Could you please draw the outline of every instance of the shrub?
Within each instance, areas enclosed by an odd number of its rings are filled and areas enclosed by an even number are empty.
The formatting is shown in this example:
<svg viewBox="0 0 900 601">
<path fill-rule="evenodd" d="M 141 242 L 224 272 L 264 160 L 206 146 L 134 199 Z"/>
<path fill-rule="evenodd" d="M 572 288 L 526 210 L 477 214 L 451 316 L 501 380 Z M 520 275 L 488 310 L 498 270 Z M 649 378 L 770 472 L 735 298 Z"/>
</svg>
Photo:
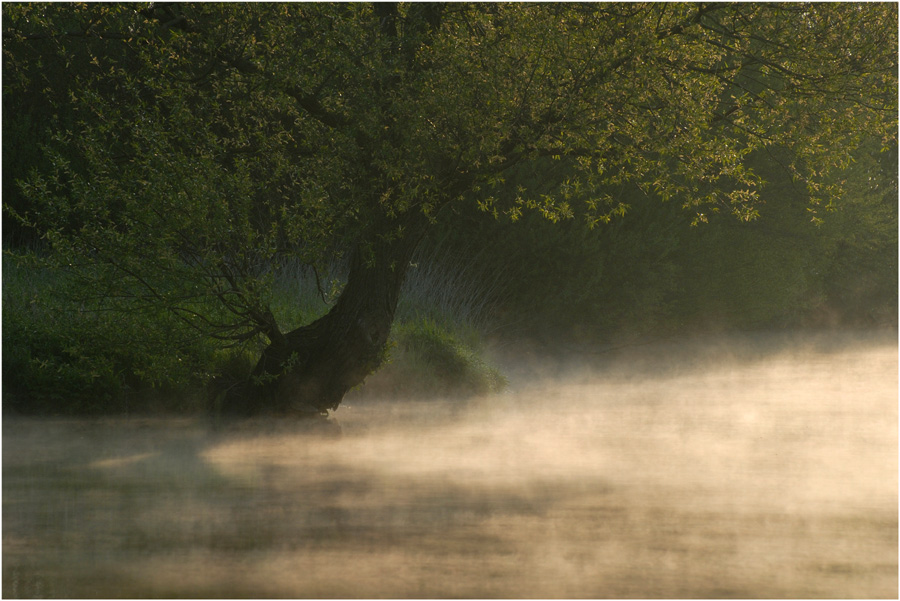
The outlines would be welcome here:
<svg viewBox="0 0 900 601">
<path fill-rule="evenodd" d="M 66 273 L 34 265 L 24 256 L 6 253 L 3 259 L 3 361 L 4 409 L 25 413 L 49 413 L 70 414 L 124 412 L 150 408 L 175 409 L 197 408 L 198 387 L 232 351 L 221 351 L 207 341 L 191 338 L 185 327 L 169 314 L 143 312 L 127 313 L 105 311 L 103 306 L 76 300 L 68 294 L 70 283 Z"/>
</svg>

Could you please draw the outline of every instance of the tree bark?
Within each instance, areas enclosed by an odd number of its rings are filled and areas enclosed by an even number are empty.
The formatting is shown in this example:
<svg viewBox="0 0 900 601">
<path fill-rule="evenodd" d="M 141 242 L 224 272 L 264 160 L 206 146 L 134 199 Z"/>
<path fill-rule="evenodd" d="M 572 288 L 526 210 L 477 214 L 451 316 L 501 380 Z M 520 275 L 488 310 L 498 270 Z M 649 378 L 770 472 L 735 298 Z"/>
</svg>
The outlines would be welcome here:
<svg viewBox="0 0 900 601">
<path fill-rule="evenodd" d="M 337 408 L 348 391 L 359 384 L 381 365 L 403 282 L 413 253 L 424 233 L 424 227 L 418 222 L 419 227 L 402 229 L 403 235 L 394 239 L 389 235 L 374 236 L 377 242 L 366 245 L 358 245 L 353 252 L 346 285 L 335 304 L 327 314 L 312 323 L 276 337 L 263 352 L 248 381 L 233 387 L 226 393 L 221 409 L 224 413 L 250 416 L 258 413 L 313 415 L 326 413 Z"/>
<path fill-rule="evenodd" d="M 381 217 L 371 229 L 366 243 L 354 249 L 346 286 L 332 309 L 317 321 L 282 335 L 274 335 L 251 374 L 250 381 L 233 387 L 226 393 L 222 408 L 225 412 L 249 415 L 261 412 L 323 414 L 338 407 L 347 391 L 358 385 L 382 363 L 401 289 L 413 253 L 428 227 L 428 219 L 414 208 L 396 218 Z M 381 47 L 382 58 L 388 65 L 402 52 L 408 72 L 415 72 L 415 49 L 439 27 L 443 8 L 438 4 L 410 8 L 405 26 L 413 40 L 401 40 L 397 26 L 399 15 L 397 3 L 374 3 L 373 8 L 381 35 L 392 42 Z M 377 88 L 376 100 L 384 104 L 388 144 L 392 133 L 389 105 L 390 92 L 401 79 L 389 70 Z M 321 108 L 314 99 L 302 95 L 302 106 L 323 121 Z M 359 130 L 356 141 L 365 149 L 372 144 Z M 384 174 L 373 174 L 372 181 L 379 181 Z"/>
</svg>

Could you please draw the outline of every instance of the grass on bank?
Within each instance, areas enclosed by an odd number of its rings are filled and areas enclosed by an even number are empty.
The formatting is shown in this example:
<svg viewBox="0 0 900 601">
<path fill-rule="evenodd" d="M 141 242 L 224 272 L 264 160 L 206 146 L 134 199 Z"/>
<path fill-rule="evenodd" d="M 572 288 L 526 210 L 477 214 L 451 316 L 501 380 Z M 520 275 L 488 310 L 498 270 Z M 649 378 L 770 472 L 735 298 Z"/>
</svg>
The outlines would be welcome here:
<svg viewBox="0 0 900 601">
<path fill-rule="evenodd" d="M 473 342 L 474 334 L 464 332 L 428 318 L 403 321 L 393 326 L 387 364 L 369 378 L 364 385 L 363 391 L 381 396 L 402 397 L 437 396 L 473 396 L 487 394 L 503 390 L 507 383 L 505 376 L 484 359 L 480 344 Z"/>
</svg>

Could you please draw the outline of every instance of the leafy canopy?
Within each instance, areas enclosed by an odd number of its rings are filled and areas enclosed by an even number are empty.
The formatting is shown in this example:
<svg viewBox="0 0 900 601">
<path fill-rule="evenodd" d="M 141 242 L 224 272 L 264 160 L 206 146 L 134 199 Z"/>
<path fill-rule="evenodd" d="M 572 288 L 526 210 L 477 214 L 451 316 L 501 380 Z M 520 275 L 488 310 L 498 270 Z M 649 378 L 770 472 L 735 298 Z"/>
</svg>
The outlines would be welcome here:
<svg viewBox="0 0 900 601">
<path fill-rule="evenodd" d="M 104 303 L 163 305 L 193 326 L 226 340 L 242 340 L 278 329 L 267 299 L 275 267 L 290 258 L 315 266 L 352 245 L 405 235 L 439 219 L 442 208 L 462 202 L 514 218 L 534 209 L 553 221 L 579 215 L 592 227 L 626 211 L 623 186 L 638 186 L 646 195 L 683 204 L 702 222 L 709 211 L 727 211 L 742 219 L 754 219 L 765 183 L 746 163 L 751 152 L 776 152 L 793 179 L 806 185 L 814 204 L 832 202 L 840 190 L 833 173 L 847 166 L 861 140 L 874 137 L 887 147 L 896 137 L 897 4 L 700 3 L 604 4 L 347 4 L 315 3 L 75 4 L 4 4 L 4 96 L 40 109 L 47 125 L 46 164 L 20 182 L 30 204 L 8 207 L 20 220 L 37 228 L 68 263 L 83 262 L 92 289 Z M 519 185 L 511 176 L 549 163 L 561 166 L 553 185 L 540 190 Z"/>
</svg>

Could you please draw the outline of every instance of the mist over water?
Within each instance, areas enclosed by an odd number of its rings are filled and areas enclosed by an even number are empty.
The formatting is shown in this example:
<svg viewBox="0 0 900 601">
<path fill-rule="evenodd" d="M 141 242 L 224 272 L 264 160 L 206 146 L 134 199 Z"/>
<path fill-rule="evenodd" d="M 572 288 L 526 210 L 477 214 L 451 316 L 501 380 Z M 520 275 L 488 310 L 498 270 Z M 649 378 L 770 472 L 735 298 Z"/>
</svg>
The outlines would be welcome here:
<svg viewBox="0 0 900 601">
<path fill-rule="evenodd" d="M 558 359 L 524 356 L 506 366 L 514 385 L 509 393 L 467 401 L 374 399 L 352 394 L 328 423 L 253 420 L 214 428 L 203 419 L 3 420 L 3 597 L 594 597 L 773 597 L 896 598 L 898 591 L 898 351 L 896 333 L 880 336 L 850 334 L 795 337 L 781 335 L 671 342 L 596 355 L 580 354 Z"/>
</svg>

